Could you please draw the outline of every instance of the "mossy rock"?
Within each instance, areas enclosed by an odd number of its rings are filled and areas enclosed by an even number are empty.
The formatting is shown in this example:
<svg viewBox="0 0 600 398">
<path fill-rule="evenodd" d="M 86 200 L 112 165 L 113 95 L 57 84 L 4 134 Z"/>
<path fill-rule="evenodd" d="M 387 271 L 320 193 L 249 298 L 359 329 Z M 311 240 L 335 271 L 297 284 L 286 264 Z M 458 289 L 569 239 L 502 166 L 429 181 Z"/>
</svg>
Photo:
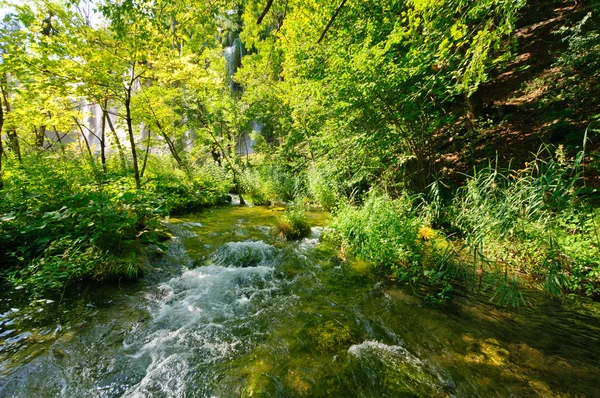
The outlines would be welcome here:
<svg viewBox="0 0 600 398">
<path fill-rule="evenodd" d="M 324 324 L 308 331 L 308 333 L 317 351 L 321 353 L 330 353 L 339 351 L 348 347 L 356 340 L 353 335 L 352 331 L 346 326 L 338 322 L 330 320 Z"/>
<path fill-rule="evenodd" d="M 311 227 L 303 211 L 297 210 L 292 210 L 290 211 L 286 211 L 283 216 L 280 217 L 278 224 L 279 237 L 288 240 L 299 240 L 310 235 L 311 231 Z"/>
</svg>

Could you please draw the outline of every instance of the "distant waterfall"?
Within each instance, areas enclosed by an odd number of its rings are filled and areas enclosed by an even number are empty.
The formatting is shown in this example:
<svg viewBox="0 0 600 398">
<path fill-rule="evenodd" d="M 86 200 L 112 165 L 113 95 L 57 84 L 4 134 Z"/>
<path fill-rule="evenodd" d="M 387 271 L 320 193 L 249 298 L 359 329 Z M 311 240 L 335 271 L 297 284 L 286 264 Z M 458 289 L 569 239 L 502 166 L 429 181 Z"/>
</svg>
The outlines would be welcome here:
<svg viewBox="0 0 600 398">
<path fill-rule="evenodd" d="M 226 65 L 227 73 L 229 80 L 230 87 L 232 91 L 236 91 L 240 90 L 239 85 L 234 81 L 233 77 L 238 68 L 241 66 L 241 62 L 243 54 L 243 48 L 241 40 L 239 38 L 235 38 L 233 41 L 231 46 L 225 48 L 223 54 L 226 61 Z"/>
<path fill-rule="evenodd" d="M 256 141 L 251 138 L 251 133 L 256 133 L 261 134 L 263 129 L 263 125 L 259 122 L 254 119 L 251 123 L 251 131 L 242 133 L 238 138 L 238 154 L 241 156 L 252 154 L 255 152 L 254 148 Z"/>
<path fill-rule="evenodd" d="M 230 46 L 224 48 L 223 55 L 226 61 L 226 69 L 230 88 L 232 92 L 237 92 L 242 91 L 241 86 L 233 79 L 235 73 L 242 64 L 243 50 L 243 45 L 239 37 L 232 40 Z M 250 137 L 250 133 L 253 132 L 261 133 L 263 129 L 263 125 L 255 120 L 251 122 L 251 131 L 244 131 L 239 134 L 237 138 L 237 152 L 240 156 L 247 155 L 254 153 L 255 140 Z"/>
</svg>

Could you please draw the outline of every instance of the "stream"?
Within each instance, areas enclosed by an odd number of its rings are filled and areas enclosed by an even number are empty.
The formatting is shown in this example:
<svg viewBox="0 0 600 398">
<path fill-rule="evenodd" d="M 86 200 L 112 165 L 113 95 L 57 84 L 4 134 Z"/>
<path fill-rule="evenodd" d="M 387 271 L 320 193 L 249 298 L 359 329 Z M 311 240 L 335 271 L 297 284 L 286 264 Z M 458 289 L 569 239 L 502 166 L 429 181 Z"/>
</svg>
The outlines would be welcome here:
<svg viewBox="0 0 600 398">
<path fill-rule="evenodd" d="M 152 269 L 140 282 L 111 286 L 92 286 L 61 298 L 26 301 L 6 292 L 0 293 L 0 397 L 338 397 L 600 397 L 600 304 L 579 299 L 561 303 L 531 292 L 530 306 L 512 310 L 498 308 L 475 296 L 457 293 L 451 303 L 428 305 L 410 289 L 376 275 L 366 263 L 340 260 L 337 249 L 320 240 L 327 220 L 324 213 L 309 212 L 313 235 L 299 242 L 284 242 L 274 233 L 281 208 L 237 207 L 212 208 L 167 221 L 174 236 L 166 253 L 150 256 Z"/>
</svg>

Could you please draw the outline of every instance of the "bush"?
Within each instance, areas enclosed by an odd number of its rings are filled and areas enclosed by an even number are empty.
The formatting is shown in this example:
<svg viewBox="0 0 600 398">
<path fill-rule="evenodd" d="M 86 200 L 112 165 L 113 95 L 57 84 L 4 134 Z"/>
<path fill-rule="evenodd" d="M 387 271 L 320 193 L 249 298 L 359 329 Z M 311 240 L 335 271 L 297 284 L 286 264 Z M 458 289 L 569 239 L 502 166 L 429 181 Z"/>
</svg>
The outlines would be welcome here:
<svg viewBox="0 0 600 398">
<path fill-rule="evenodd" d="M 329 178 L 317 168 L 313 166 L 307 171 L 308 181 L 308 190 L 311 197 L 317 203 L 326 211 L 330 211 L 335 208 L 340 201 L 340 196 L 339 191 L 334 183 L 335 179 L 330 177 Z"/>
<path fill-rule="evenodd" d="M 255 205 L 269 205 L 278 200 L 289 202 L 304 194 L 305 190 L 303 178 L 302 174 L 294 175 L 292 173 L 284 172 L 282 168 L 268 163 L 262 163 L 260 165 L 244 169 L 241 179 L 243 192 L 250 198 Z"/>
<path fill-rule="evenodd" d="M 163 215 L 188 212 L 204 206 L 224 202 L 225 198 L 232 186 L 230 176 L 221 168 L 211 161 L 191 167 L 188 175 L 185 171 L 178 169 L 175 163 L 170 159 L 166 159 L 162 157 L 151 156 L 148 163 L 148 171 L 143 182 L 143 191 L 147 193 L 143 200 L 149 200 Z"/>
<path fill-rule="evenodd" d="M 331 226 L 335 232 L 336 237 L 341 241 L 342 247 L 363 260 L 371 261 L 377 266 L 392 270 L 403 280 L 408 278 L 418 266 L 422 251 L 418 242 L 419 230 L 422 221 L 414 212 L 411 200 L 406 196 L 396 200 L 392 200 L 386 195 L 373 191 L 368 194 L 364 204 L 358 208 L 344 206 L 336 213 Z"/>
<path fill-rule="evenodd" d="M 141 190 L 136 190 L 131 178 L 123 175 L 121 170 L 111 171 L 106 175 L 100 175 L 81 157 L 43 156 L 31 153 L 22 164 L 10 164 L 4 176 L 5 185 L 1 192 L 3 199 L 0 203 L 0 258 L 3 258 L 2 269 L 11 284 L 25 287 L 32 295 L 60 291 L 69 285 L 82 280 L 104 281 L 124 278 L 133 280 L 143 274 L 146 262 L 142 244 L 154 244 L 162 247 L 161 242 L 170 236 L 160 222 L 160 218 L 173 212 L 187 210 L 216 203 L 228 192 L 230 184 L 226 175 L 211 165 L 198 166 L 190 171 L 192 176 L 171 167 L 168 160 L 154 157 L 149 160 L 146 177 Z"/>
<path fill-rule="evenodd" d="M 272 184 L 271 180 L 262 176 L 257 169 L 246 168 L 243 172 L 240 178 L 242 191 L 244 195 L 251 200 L 254 205 L 270 205 L 273 201 L 277 199 L 277 195 Z"/>
<path fill-rule="evenodd" d="M 310 225 L 303 210 L 299 209 L 286 210 L 286 212 L 280 218 L 278 224 L 279 236 L 287 240 L 294 240 L 301 239 L 310 235 L 311 231 Z"/>
</svg>

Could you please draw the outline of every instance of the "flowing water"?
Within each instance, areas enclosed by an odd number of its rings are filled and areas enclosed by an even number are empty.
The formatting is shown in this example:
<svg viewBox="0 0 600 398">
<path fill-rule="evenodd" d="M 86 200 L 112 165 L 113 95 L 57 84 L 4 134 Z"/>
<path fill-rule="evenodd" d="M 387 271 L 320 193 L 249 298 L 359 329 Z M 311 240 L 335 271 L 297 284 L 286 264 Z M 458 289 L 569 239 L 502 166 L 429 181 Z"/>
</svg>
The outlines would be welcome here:
<svg viewBox="0 0 600 398">
<path fill-rule="evenodd" d="M 450 305 L 430 306 L 407 289 L 375 275 L 365 263 L 341 261 L 335 249 L 319 241 L 325 223 L 324 214 L 310 213 L 314 235 L 297 243 L 281 242 L 273 232 L 280 209 L 235 207 L 210 209 L 169 222 L 174 237 L 166 254 L 151 256 L 153 269 L 137 284 L 108 287 L 102 286 L 68 294 L 61 300 L 42 299 L 30 302 L 6 294 L 0 295 L 0 397 L 223 397 L 256 396 L 291 397 L 307 396 L 386 397 L 488 397 L 493 396 L 600 397 L 600 312 L 597 304 L 577 301 L 568 305 L 533 297 L 534 306 L 513 311 L 500 310 L 477 298 L 458 295 Z"/>
</svg>

